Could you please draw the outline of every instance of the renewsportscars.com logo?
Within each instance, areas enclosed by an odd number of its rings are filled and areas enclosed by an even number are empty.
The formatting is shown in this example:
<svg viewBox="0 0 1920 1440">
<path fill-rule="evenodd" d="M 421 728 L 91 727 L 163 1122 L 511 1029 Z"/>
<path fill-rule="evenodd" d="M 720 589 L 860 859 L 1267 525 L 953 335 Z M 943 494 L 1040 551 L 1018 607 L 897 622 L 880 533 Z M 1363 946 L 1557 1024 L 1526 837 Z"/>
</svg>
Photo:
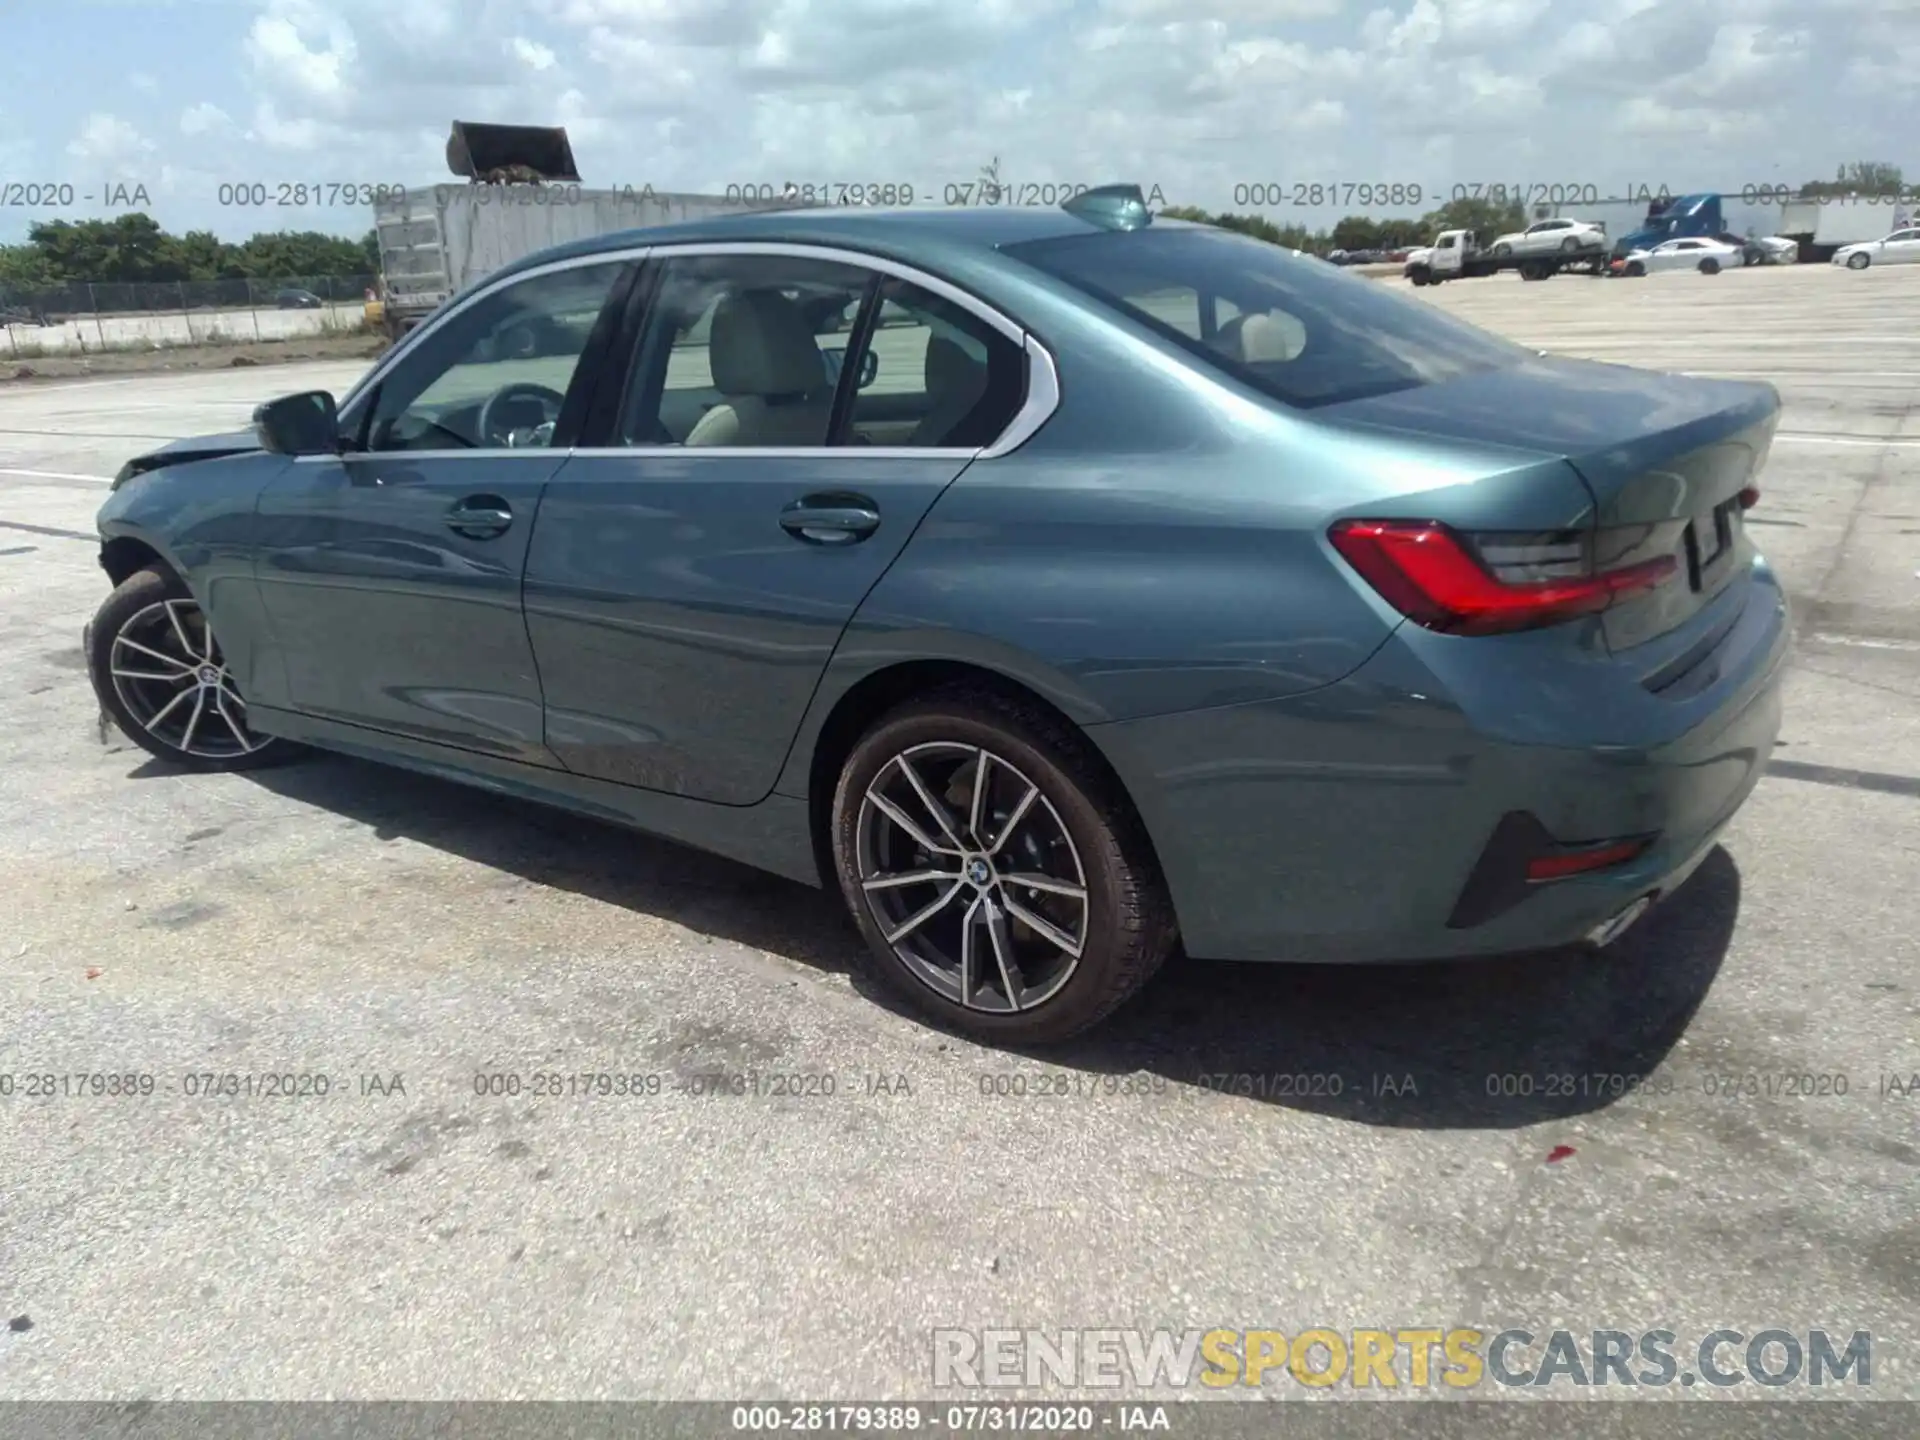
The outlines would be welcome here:
<svg viewBox="0 0 1920 1440">
<path fill-rule="evenodd" d="M 1316 1327 L 1289 1334 L 1276 1330 L 934 1330 L 932 1379 L 936 1387 L 964 1389 L 1122 1389 L 1259 1387 L 1292 1382 L 1315 1390 L 1338 1386 L 1367 1389 L 1573 1386 L 1690 1387 L 1872 1385 L 1872 1335 L 1854 1330 L 1842 1343 L 1826 1329 L 1715 1330 L 1689 1345 L 1671 1330 L 1534 1333 L 1517 1327 L 1492 1333 L 1468 1328 L 1333 1329 Z"/>
</svg>

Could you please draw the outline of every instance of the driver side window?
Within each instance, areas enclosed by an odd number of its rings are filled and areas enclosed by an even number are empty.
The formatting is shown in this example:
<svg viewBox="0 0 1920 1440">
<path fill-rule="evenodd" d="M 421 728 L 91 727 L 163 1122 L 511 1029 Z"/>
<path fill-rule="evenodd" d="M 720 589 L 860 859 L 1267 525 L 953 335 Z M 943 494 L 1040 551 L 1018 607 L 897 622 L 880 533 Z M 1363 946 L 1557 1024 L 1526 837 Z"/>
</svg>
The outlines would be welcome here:
<svg viewBox="0 0 1920 1440">
<path fill-rule="evenodd" d="M 628 262 L 616 261 L 538 275 L 502 288 L 467 308 L 425 339 L 382 380 L 363 441 L 369 452 L 540 447 L 550 445 L 559 413 L 600 312 Z"/>
</svg>

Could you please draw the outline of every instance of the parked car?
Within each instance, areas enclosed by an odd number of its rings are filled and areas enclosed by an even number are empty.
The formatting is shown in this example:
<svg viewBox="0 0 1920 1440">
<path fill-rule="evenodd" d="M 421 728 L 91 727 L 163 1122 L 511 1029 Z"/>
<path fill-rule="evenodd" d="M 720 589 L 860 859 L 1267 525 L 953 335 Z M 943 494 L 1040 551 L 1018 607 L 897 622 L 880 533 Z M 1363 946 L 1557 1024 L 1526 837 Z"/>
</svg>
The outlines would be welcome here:
<svg viewBox="0 0 1920 1440">
<path fill-rule="evenodd" d="M 1774 388 L 1546 356 L 1281 246 L 1151 216 L 1136 186 L 1097 188 L 1061 208 L 753 214 L 582 241 L 511 264 L 465 291 L 385 355 L 340 401 L 316 391 L 262 404 L 251 431 L 176 442 L 127 462 L 97 518 L 109 594 L 82 638 L 101 706 L 137 745 L 182 769 L 239 770 L 289 759 L 309 744 L 414 768 L 650 830 L 840 894 L 865 940 L 857 963 L 932 1021 L 1001 1043 L 1051 1043 L 1093 1025 L 1140 988 L 1174 946 L 1222 960 L 1437 958 L 1609 943 L 1684 883 L 1761 776 L 1776 738 L 1788 624 L 1781 583 L 1755 550 L 1745 518 L 1780 412 Z M 851 332 L 814 332 L 799 299 L 836 292 L 861 310 Z"/>
<path fill-rule="evenodd" d="M 1794 264 L 1799 260 L 1800 246 L 1798 241 L 1788 237 L 1778 236 L 1757 237 L 1746 243 L 1757 252 L 1757 263 L 1777 265 Z"/>
<path fill-rule="evenodd" d="M 278 309 L 306 309 L 323 308 L 324 303 L 321 298 L 309 291 L 297 288 L 287 288 L 279 291 L 274 298 Z"/>
<path fill-rule="evenodd" d="M 1866 269 L 1871 265 L 1920 263 L 1920 228 L 1905 228 L 1893 232 L 1881 239 L 1842 246 L 1834 254 L 1830 263 L 1856 270 Z"/>
<path fill-rule="evenodd" d="M 1728 267 L 1737 268 L 1744 264 L 1742 246 L 1704 237 L 1684 237 L 1662 242 L 1650 249 L 1633 250 L 1615 263 L 1624 274 L 1637 277 L 1651 273 L 1675 270 L 1695 270 L 1711 276 Z"/>
<path fill-rule="evenodd" d="M 1539 221 L 1523 230 L 1497 236 L 1489 248 L 1492 254 L 1503 258 L 1510 255 L 1524 257 L 1607 249 L 1608 241 L 1604 226 L 1571 219 L 1556 218 Z"/>
</svg>

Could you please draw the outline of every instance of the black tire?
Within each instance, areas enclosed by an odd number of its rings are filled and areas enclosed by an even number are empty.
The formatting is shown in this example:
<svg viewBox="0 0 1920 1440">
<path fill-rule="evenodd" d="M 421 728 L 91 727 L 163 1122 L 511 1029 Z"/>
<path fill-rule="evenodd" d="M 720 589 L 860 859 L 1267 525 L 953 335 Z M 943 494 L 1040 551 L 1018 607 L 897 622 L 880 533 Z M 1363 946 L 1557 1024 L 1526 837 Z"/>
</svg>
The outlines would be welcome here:
<svg viewBox="0 0 1920 1440">
<path fill-rule="evenodd" d="M 1637 261 L 1628 263 L 1624 271 L 1627 276 L 1639 278 L 1645 276 L 1647 272 L 1643 263 Z"/>
<path fill-rule="evenodd" d="M 1083 736 L 1036 705 L 984 687 L 960 686 L 905 704 L 880 719 L 855 746 L 842 768 L 831 812 L 831 850 L 840 889 L 866 944 L 857 962 L 863 972 L 938 1025 L 992 1043 L 1019 1046 L 1057 1043 L 1094 1027 L 1137 992 L 1164 962 L 1177 940 L 1174 916 L 1151 846 L 1131 806 Z M 884 775 L 901 776 L 895 761 L 917 746 L 977 746 L 1017 773 L 1013 789 L 1023 794 L 1022 779 L 1040 792 L 1025 813 L 1060 827 L 1071 843 L 1085 887 L 1079 956 L 1057 988 L 1027 1009 L 993 1011 L 959 1003 L 916 972 L 889 942 L 864 885 L 862 825 L 870 788 Z M 998 995 L 1029 984 L 1024 965 L 1015 984 L 997 986 Z M 965 810 L 948 809 L 948 820 L 967 826 Z M 992 999 L 992 975 L 974 991 Z M 971 789 L 971 780 L 949 778 L 947 785 Z M 1001 834 L 1001 844 L 1022 832 L 1017 825 Z M 1021 926 L 1019 933 L 1033 941 L 1038 933 Z M 1024 903 L 1045 899 L 1027 889 Z M 944 886 L 922 886 L 936 898 Z M 929 814 L 916 818 L 931 831 Z"/>
<path fill-rule="evenodd" d="M 1575 237 L 1570 237 L 1563 241 L 1560 248 L 1564 254 L 1577 254 L 1581 247 L 1581 242 Z"/>
<path fill-rule="evenodd" d="M 1709 257 L 1700 262 L 1698 268 L 1701 273 L 1709 276 L 1718 274 L 1721 268 L 1717 259 Z"/>
<path fill-rule="evenodd" d="M 244 702 L 224 674 L 224 663 L 187 586 L 169 570 L 153 567 L 138 571 L 115 589 L 100 606 L 84 635 L 88 672 L 99 704 L 126 737 L 156 757 L 180 769 L 208 773 L 243 771 L 283 763 L 296 757 L 302 749 L 291 742 L 254 733 L 245 723 Z M 140 638 L 129 633 L 120 649 L 123 660 L 144 654 L 154 680 L 130 679 L 131 664 L 122 664 L 120 677 L 114 674 L 116 643 L 126 632 L 161 623 L 149 613 L 164 605 L 176 605 L 191 637 L 195 615 L 207 642 L 198 648 L 211 654 L 221 680 L 211 685 L 185 684 L 194 668 L 176 659 L 168 663 L 184 672 L 176 681 L 161 663 L 176 648 L 194 656 L 195 646 L 162 644 L 135 651 Z M 172 694 L 192 695 L 192 704 L 201 708 L 209 739 L 204 754 L 182 748 L 138 718 L 128 701 L 159 710 Z M 197 747 L 202 744 L 197 723 L 188 738 Z M 230 746 L 211 743 L 222 733 L 232 742 Z"/>
<path fill-rule="evenodd" d="M 1511 246 L 1504 244 L 1496 244 L 1492 249 L 1492 254 L 1496 257 L 1505 258 L 1511 254 Z"/>
<path fill-rule="evenodd" d="M 1869 267 L 1872 258 L 1865 252 L 1858 252 L 1853 255 L 1849 256 L 1846 263 L 1846 268 L 1853 270 L 1863 270 Z"/>
</svg>

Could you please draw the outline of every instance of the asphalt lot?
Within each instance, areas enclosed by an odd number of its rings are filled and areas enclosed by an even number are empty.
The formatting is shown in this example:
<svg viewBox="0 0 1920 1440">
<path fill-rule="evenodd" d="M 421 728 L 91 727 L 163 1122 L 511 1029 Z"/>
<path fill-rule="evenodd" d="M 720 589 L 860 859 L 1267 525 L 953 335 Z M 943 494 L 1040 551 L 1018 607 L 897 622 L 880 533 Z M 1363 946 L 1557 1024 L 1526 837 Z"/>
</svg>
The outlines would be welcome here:
<svg viewBox="0 0 1920 1440">
<path fill-rule="evenodd" d="M 1068 1050 L 1022 1058 L 933 1034 L 856 990 L 845 971 L 853 934 L 826 896 L 665 844 L 362 763 L 324 758 L 250 778 L 173 776 L 97 726 L 77 637 L 106 590 L 91 534 L 106 475 L 152 440 L 238 426 L 266 394 L 350 383 L 358 363 L 37 384 L 0 393 L 0 1077 L 0 1317 L 0 1398 L 928 1397 L 935 1327 L 1559 1327 L 1873 1331 L 1873 1395 L 1920 1399 L 1920 1097 L 1883 1093 L 1884 1076 L 1920 1073 L 1920 723 L 1920 268 L 1853 274 L 1811 267 L 1646 280 L 1460 281 L 1416 296 L 1546 349 L 1677 370 L 1773 379 L 1788 408 L 1753 520 L 1795 597 L 1800 635 L 1778 761 L 1704 870 L 1605 961 L 1554 956 L 1424 969 L 1173 964 L 1108 1030 Z M 476 1073 L 834 1075 L 829 1097 L 508 1098 L 476 1095 Z M 188 1097 L 189 1075 L 326 1074 L 327 1098 Z M 39 1075 L 153 1074 L 154 1096 L 26 1098 Z M 1551 1077 L 1654 1076 L 1634 1094 Z M 1278 1095 L 1278 1076 L 1324 1076 L 1310 1096 Z"/>
</svg>

